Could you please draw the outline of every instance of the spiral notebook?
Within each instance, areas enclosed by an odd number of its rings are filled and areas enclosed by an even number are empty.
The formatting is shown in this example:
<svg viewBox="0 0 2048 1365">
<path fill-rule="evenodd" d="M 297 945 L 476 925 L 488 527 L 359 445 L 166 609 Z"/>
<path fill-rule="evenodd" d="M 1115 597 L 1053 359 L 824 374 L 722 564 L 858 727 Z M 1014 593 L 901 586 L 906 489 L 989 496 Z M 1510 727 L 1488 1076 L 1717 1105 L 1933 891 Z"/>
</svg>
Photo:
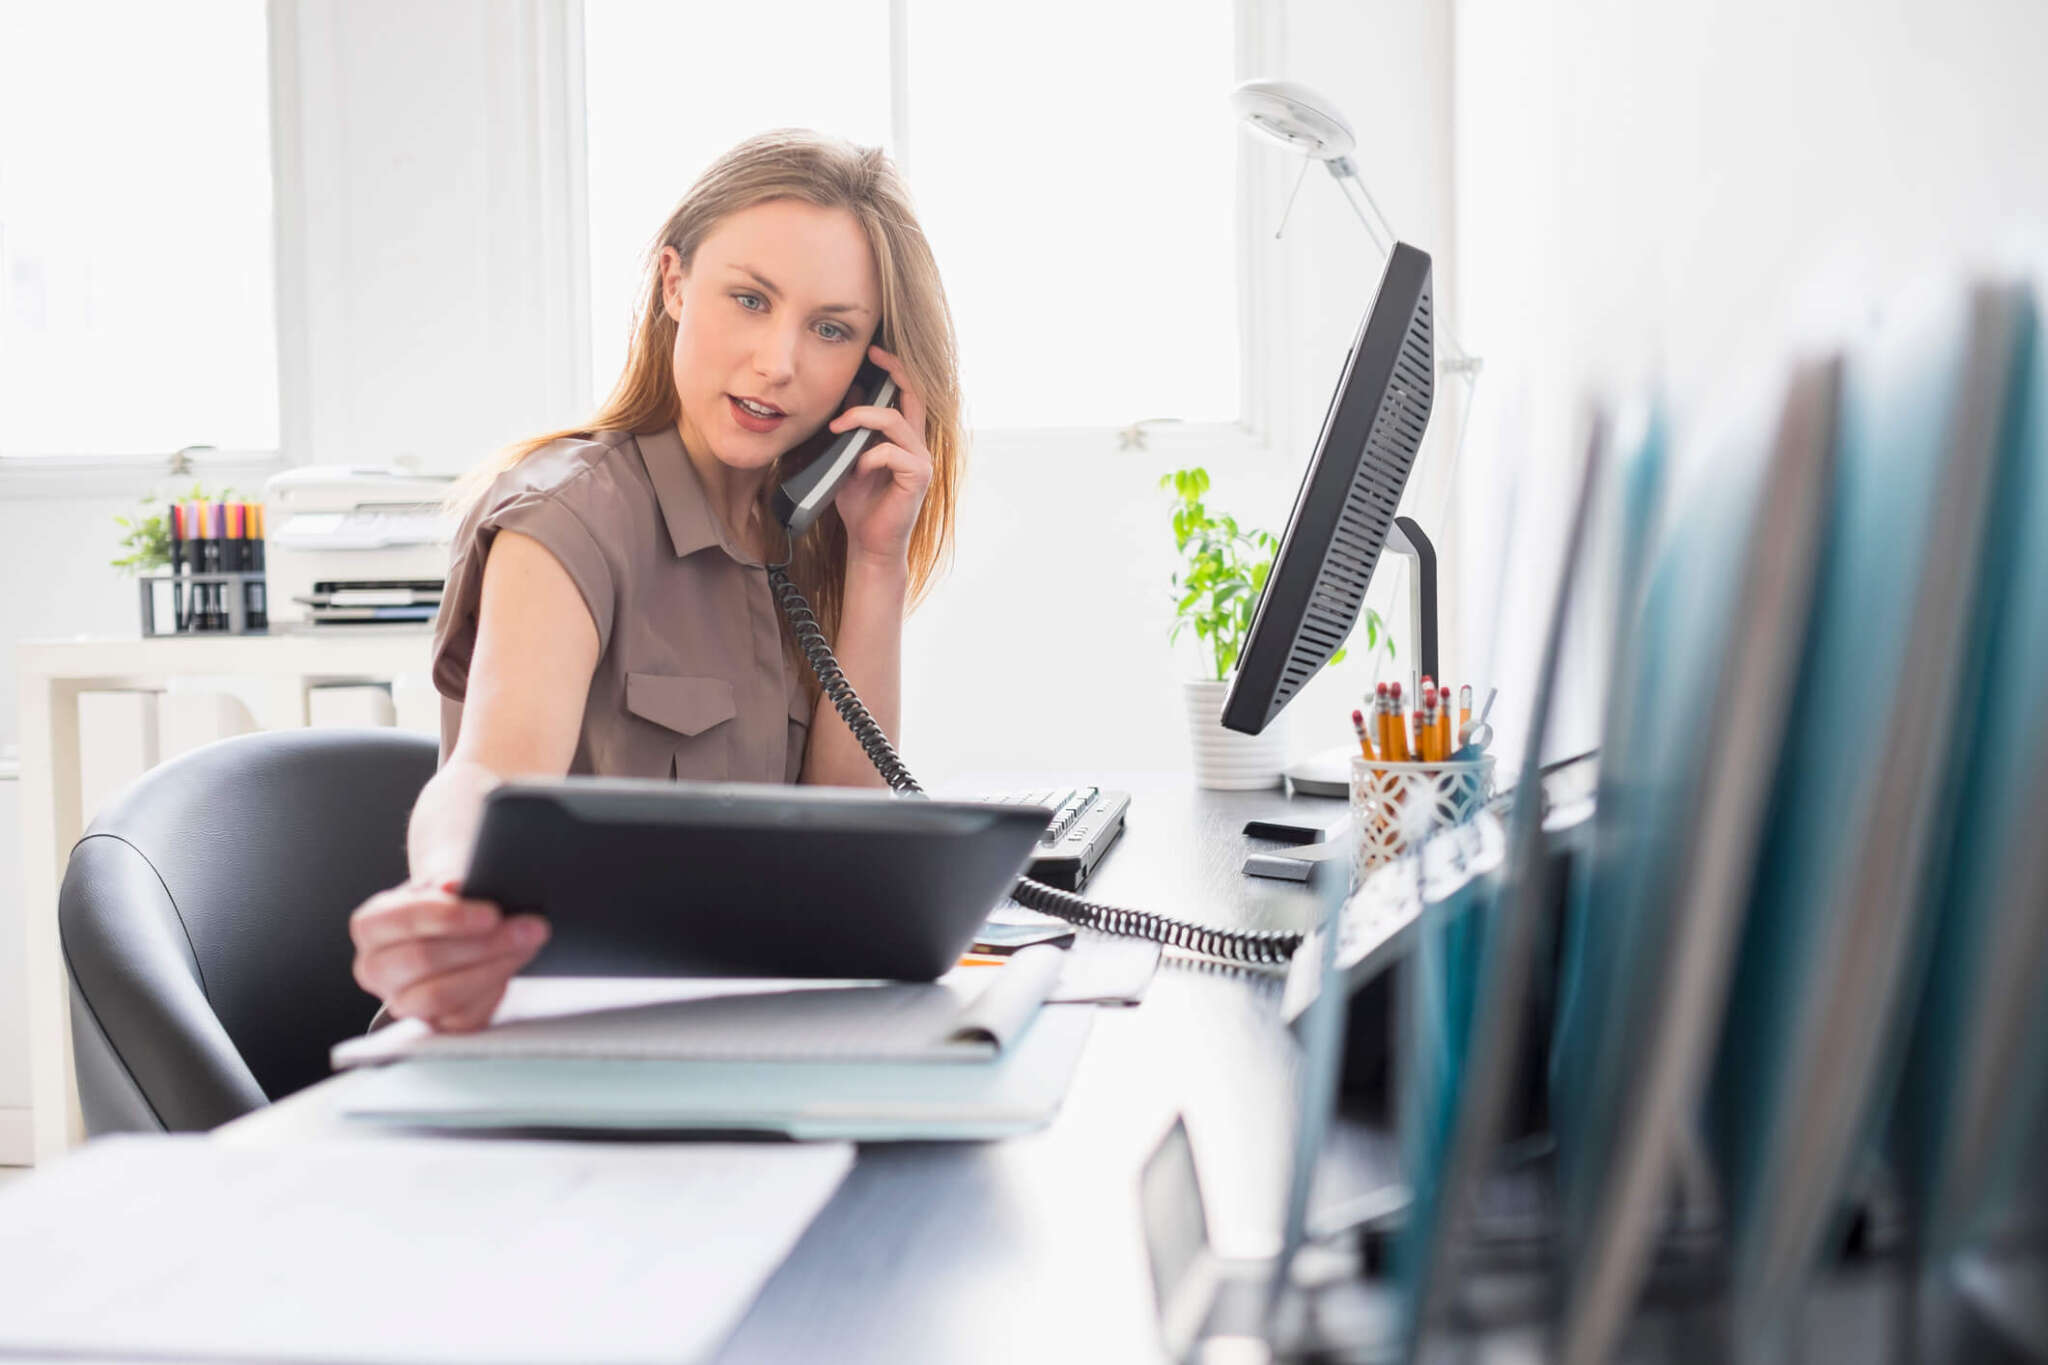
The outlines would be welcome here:
<svg viewBox="0 0 2048 1365">
<path fill-rule="evenodd" d="M 1032 947 L 1017 952 L 1004 966 L 959 969 L 936 982 L 865 982 L 716 978 L 515 978 L 491 1027 L 471 1033 L 437 1034 L 418 1021 L 404 1021 L 334 1047 L 331 1060 L 337 1069 L 415 1059 L 549 1058 L 597 1060 L 908 1062 L 988 1062 L 999 1055 L 1027 1029 L 1060 980 L 1066 954 L 1054 947 Z"/>
</svg>

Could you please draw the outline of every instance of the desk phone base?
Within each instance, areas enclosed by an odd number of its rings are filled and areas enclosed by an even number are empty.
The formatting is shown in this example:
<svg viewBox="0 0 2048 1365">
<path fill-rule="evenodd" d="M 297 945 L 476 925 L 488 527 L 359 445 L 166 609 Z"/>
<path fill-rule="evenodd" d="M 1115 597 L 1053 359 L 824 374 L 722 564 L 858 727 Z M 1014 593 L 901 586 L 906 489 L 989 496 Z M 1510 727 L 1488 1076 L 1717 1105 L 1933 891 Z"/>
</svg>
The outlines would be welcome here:
<svg viewBox="0 0 2048 1365">
<path fill-rule="evenodd" d="M 1028 875 L 1035 880 L 1070 892 L 1083 889 L 1106 850 L 1122 835 L 1131 794 L 1090 786 L 997 794 L 986 799 L 999 803 L 1044 806 L 1056 811 L 1033 854 Z"/>
</svg>

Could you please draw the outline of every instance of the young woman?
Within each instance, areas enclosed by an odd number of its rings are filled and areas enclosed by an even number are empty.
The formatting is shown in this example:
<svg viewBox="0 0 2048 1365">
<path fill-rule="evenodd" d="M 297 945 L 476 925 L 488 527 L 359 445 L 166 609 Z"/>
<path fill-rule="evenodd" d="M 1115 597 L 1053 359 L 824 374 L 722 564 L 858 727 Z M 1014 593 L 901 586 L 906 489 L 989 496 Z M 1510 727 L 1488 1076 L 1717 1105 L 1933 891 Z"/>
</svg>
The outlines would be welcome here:
<svg viewBox="0 0 2048 1365">
<path fill-rule="evenodd" d="M 890 738 L 898 737 L 901 620 L 929 586 L 949 549 L 963 454 L 953 328 L 935 263 L 898 174 L 880 151 L 783 130 L 743 142 L 706 170 L 660 230 L 624 375 L 588 427 L 539 437 L 514 446 L 470 479 L 434 642 L 433 677 L 442 696 L 442 767 L 421 793 L 409 826 L 410 880 L 367 901 L 351 917 L 356 979 L 394 1014 L 450 1031 L 480 1028 L 548 932 L 539 920 L 457 895 L 486 792 L 508 778 L 578 774 L 870 786 L 883 783 L 807 669 L 768 587 L 766 566 L 791 555 L 789 574 L 811 603 L 849 679 Z M 784 455 L 825 426 L 877 432 L 827 514 L 791 547 L 767 506 Z M 863 358 L 889 371 L 901 390 L 896 407 L 842 406 Z"/>
</svg>

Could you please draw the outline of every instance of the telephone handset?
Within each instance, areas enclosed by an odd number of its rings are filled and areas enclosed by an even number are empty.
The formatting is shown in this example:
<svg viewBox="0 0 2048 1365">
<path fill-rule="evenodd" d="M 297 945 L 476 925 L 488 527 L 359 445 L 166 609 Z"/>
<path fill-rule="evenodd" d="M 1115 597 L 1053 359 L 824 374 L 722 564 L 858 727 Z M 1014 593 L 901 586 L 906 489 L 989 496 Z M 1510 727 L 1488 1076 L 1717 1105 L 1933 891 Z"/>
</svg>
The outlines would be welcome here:
<svg viewBox="0 0 2048 1365">
<path fill-rule="evenodd" d="M 1200 926 L 1157 915 L 1094 902 L 1025 877 L 1015 882 L 1010 896 L 1026 907 L 1082 927 L 1146 939 L 1219 958 L 1256 963 L 1286 962 L 1302 941 L 1299 933 L 1235 931 Z M 789 554 L 779 563 L 768 566 L 769 582 L 812 671 L 876 769 L 899 796 L 922 798 L 926 795 L 845 678 L 809 604 L 787 574 Z M 772 495 L 775 515 L 787 531 L 790 545 L 818 519 L 877 433 L 863 426 L 835 435 L 824 430 L 811 440 L 823 448 L 814 456 L 799 446 L 786 463 L 797 465 Z M 893 405 L 897 387 L 888 373 L 870 361 L 864 362 L 849 392 L 849 405 Z"/>
<path fill-rule="evenodd" d="M 778 521 L 788 530 L 791 538 L 802 535 L 830 506 L 839 486 L 854 472 L 860 456 L 878 434 L 870 428 L 857 426 L 839 434 L 824 428 L 789 454 L 784 465 L 795 467 L 773 494 L 773 510 Z M 893 406 L 898 392 L 894 378 L 872 361 L 863 362 L 848 392 L 846 406 Z"/>
</svg>

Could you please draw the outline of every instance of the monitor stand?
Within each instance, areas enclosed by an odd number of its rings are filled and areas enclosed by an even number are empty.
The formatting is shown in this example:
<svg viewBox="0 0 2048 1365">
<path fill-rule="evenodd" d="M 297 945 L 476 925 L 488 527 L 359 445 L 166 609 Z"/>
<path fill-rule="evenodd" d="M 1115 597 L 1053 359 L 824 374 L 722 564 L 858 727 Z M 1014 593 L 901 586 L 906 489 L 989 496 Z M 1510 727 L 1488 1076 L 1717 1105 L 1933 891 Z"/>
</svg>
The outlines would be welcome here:
<svg viewBox="0 0 2048 1365">
<path fill-rule="evenodd" d="M 1398 516 L 1385 547 L 1412 560 L 1409 595 L 1411 638 L 1415 641 L 1420 675 L 1439 677 L 1437 557 L 1432 543 L 1412 517 Z M 1251 822 L 1243 832 L 1254 837 L 1293 837 L 1314 841 L 1287 850 L 1250 855 L 1243 867 L 1244 875 L 1305 882 L 1313 863 L 1350 853 L 1349 819 L 1334 829 L 1321 824 L 1286 825 L 1282 822 Z M 1320 751 L 1293 763 L 1283 772 L 1292 794 L 1349 799 L 1350 760 L 1360 753 L 1355 741 Z"/>
</svg>

